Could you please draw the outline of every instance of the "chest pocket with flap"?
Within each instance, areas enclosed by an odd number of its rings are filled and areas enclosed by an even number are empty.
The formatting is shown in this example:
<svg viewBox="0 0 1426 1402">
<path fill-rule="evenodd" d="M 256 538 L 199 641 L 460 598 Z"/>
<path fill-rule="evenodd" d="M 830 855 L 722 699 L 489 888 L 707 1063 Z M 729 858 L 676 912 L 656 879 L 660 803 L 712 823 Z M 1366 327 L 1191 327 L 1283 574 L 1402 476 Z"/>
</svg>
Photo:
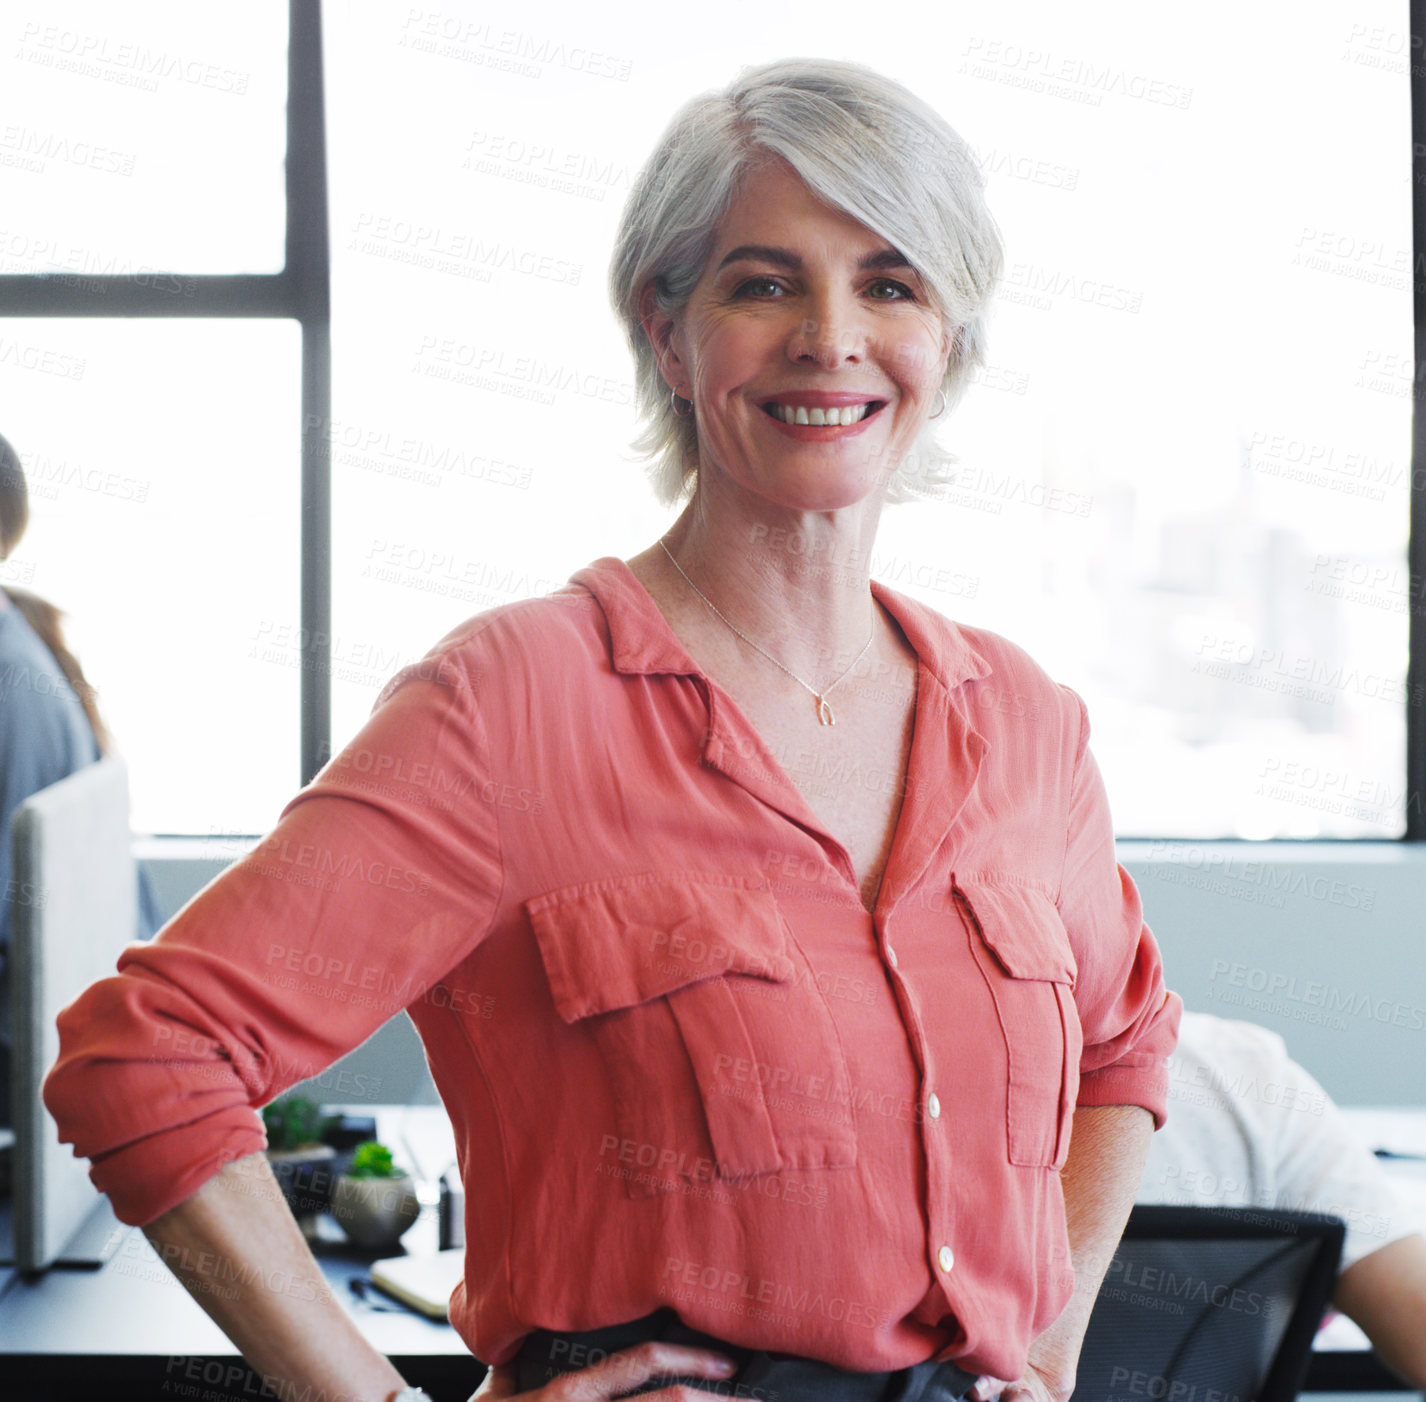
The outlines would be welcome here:
<svg viewBox="0 0 1426 1402">
<path fill-rule="evenodd" d="M 956 892 L 969 916 L 973 952 L 989 987 L 1004 1038 L 1008 1069 L 1006 1103 L 1008 1160 L 1016 1165 L 1062 1167 L 1067 1153 L 1078 1081 L 1082 1031 L 1071 990 L 1078 972 L 1066 930 L 1052 899 L 1036 889 L 1018 884 L 956 877 Z"/>
<path fill-rule="evenodd" d="M 588 1026 L 603 1060 L 616 1110 L 630 1195 L 641 1197 L 699 1179 L 741 1177 L 784 1170 L 849 1166 L 856 1161 L 848 1071 L 832 1016 L 802 953 L 790 938 L 772 892 L 757 879 L 681 873 L 653 873 L 582 883 L 552 891 L 525 902 L 558 1014 L 566 1023 Z"/>
</svg>

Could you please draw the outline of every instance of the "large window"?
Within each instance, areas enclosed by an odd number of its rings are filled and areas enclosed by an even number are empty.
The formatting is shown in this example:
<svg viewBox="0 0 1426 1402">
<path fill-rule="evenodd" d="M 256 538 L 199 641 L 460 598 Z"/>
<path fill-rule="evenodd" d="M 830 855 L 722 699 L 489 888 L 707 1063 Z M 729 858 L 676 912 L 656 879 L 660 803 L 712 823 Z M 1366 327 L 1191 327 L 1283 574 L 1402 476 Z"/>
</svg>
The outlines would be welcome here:
<svg viewBox="0 0 1426 1402">
<path fill-rule="evenodd" d="M 980 153 L 1008 254 L 986 373 L 941 435 L 961 474 L 946 501 L 893 508 L 883 523 L 875 573 L 954 617 L 1007 634 L 1086 698 L 1121 833 L 1186 836 L 1398 836 L 1403 828 L 1411 345 L 1410 133 L 1405 6 L 1344 0 L 1244 5 L 1213 0 L 1179 23 L 1132 3 L 1002 5 L 985 1 L 869 20 L 864 5 L 793 8 L 727 5 L 693 27 L 658 7 L 346 6 L 329 21 L 335 355 L 334 444 L 336 634 L 369 656 L 418 651 L 471 612 L 558 584 L 589 557 L 640 550 L 667 524 L 628 458 L 630 365 L 603 290 L 613 228 L 632 177 L 677 105 L 756 61 L 807 52 L 864 61 L 933 101 Z M 337 734 L 358 726 L 380 684 L 380 670 L 335 684 Z"/>
<path fill-rule="evenodd" d="M 136 829 L 199 834 L 265 830 L 298 780 L 302 691 L 314 691 L 303 665 L 302 566 L 303 480 L 304 338 L 322 326 L 307 314 L 325 284 L 325 252 L 313 267 L 286 188 L 305 151 L 292 148 L 288 101 L 289 7 L 280 0 L 220 8 L 173 3 L 127 7 L 70 0 L 0 20 L 0 85 L 7 97 L 0 152 L 0 430 L 18 450 L 28 478 L 32 524 L 0 580 L 28 588 L 65 609 L 67 638 L 97 690 L 100 710 L 129 766 Z"/>
<path fill-rule="evenodd" d="M 749 65 L 792 53 L 863 61 L 904 82 L 943 112 L 979 152 L 1007 247 L 988 368 L 940 435 L 959 461 L 946 500 L 895 507 L 886 514 L 874 573 L 956 618 L 1006 634 L 1085 697 L 1121 834 L 1196 837 L 1397 837 L 1404 830 L 1407 610 L 1417 601 L 1406 566 L 1412 403 L 1411 128 L 1406 5 L 1361 0 L 1206 0 L 1188 19 L 1147 14 L 1134 0 L 1085 6 L 980 1 L 892 16 L 846 2 L 804 10 L 733 2 L 685 21 L 665 6 L 347 1 L 324 6 L 333 278 L 333 404 L 308 432 L 329 437 L 332 537 L 331 744 L 361 725 L 383 681 L 471 613 L 551 588 L 596 555 L 642 550 L 668 524 L 626 447 L 633 431 L 629 355 L 606 302 L 605 272 L 616 220 L 636 171 L 678 104 Z M 297 342 L 281 322 L 170 327 L 126 344 L 104 327 L 0 322 L 0 337 L 84 363 L 83 378 L 46 378 L 0 346 L 0 424 L 33 466 L 68 456 L 153 484 L 147 502 L 100 501 L 68 486 L 37 502 L 33 540 L 11 564 L 73 611 L 74 632 L 135 775 L 136 821 L 157 831 L 263 830 L 297 784 L 295 687 L 305 664 L 292 397 Z M 280 181 L 275 184 L 271 70 L 281 71 L 285 5 L 172 6 L 144 30 L 117 10 L 45 6 L 46 21 L 10 20 L 0 77 L 35 116 L 0 153 L 1 270 L 82 276 L 91 255 L 182 273 L 258 273 L 280 265 Z M 233 233 L 277 189 L 278 223 L 254 215 L 250 236 Z"/>
</svg>

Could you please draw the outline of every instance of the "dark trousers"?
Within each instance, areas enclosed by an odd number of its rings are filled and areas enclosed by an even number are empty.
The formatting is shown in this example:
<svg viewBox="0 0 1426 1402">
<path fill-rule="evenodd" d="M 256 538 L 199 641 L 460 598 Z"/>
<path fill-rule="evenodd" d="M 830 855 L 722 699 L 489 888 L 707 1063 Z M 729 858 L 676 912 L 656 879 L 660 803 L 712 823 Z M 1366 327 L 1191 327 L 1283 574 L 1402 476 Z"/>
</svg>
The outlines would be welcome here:
<svg viewBox="0 0 1426 1402">
<path fill-rule="evenodd" d="M 537 1330 L 527 1337 L 516 1360 L 520 1392 L 541 1388 L 559 1374 L 596 1364 L 608 1355 L 650 1339 L 708 1348 L 733 1358 L 739 1366 L 733 1377 L 719 1380 L 684 1377 L 663 1378 L 626 1392 L 629 1397 L 681 1382 L 709 1393 L 764 1402 L 963 1402 L 977 1378 L 951 1363 L 928 1362 L 895 1372 L 871 1373 L 847 1372 L 825 1362 L 742 1348 L 685 1326 L 672 1310 L 664 1309 L 638 1320 L 588 1331 L 564 1333 Z"/>
</svg>

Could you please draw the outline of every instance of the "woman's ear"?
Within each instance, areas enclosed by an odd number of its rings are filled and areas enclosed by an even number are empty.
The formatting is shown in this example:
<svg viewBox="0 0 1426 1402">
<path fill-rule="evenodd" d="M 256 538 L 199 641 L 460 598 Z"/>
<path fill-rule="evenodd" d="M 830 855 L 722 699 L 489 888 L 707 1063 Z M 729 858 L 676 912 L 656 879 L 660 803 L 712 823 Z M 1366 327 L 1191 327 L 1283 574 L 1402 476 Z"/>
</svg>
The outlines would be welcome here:
<svg viewBox="0 0 1426 1402">
<path fill-rule="evenodd" d="M 640 323 L 658 362 L 661 374 L 672 391 L 687 385 L 688 376 L 678 346 L 677 319 L 661 308 L 655 288 L 651 282 L 645 285 L 640 297 Z"/>
</svg>

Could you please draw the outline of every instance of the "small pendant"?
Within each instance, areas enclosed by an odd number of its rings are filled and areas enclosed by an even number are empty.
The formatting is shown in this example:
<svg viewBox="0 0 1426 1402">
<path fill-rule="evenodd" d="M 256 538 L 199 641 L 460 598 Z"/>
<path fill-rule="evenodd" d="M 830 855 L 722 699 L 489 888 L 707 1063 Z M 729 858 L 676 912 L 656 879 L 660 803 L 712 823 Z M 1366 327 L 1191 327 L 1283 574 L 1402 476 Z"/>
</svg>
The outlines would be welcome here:
<svg viewBox="0 0 1426 1402">
<path fill-rule="evenodd" d="M 819 695 L 817 699 L 817 711 L 819 723 L 825 726 L 835 725 L 835 719 L 830 706 L 823 696 Z"/>
</svg>

